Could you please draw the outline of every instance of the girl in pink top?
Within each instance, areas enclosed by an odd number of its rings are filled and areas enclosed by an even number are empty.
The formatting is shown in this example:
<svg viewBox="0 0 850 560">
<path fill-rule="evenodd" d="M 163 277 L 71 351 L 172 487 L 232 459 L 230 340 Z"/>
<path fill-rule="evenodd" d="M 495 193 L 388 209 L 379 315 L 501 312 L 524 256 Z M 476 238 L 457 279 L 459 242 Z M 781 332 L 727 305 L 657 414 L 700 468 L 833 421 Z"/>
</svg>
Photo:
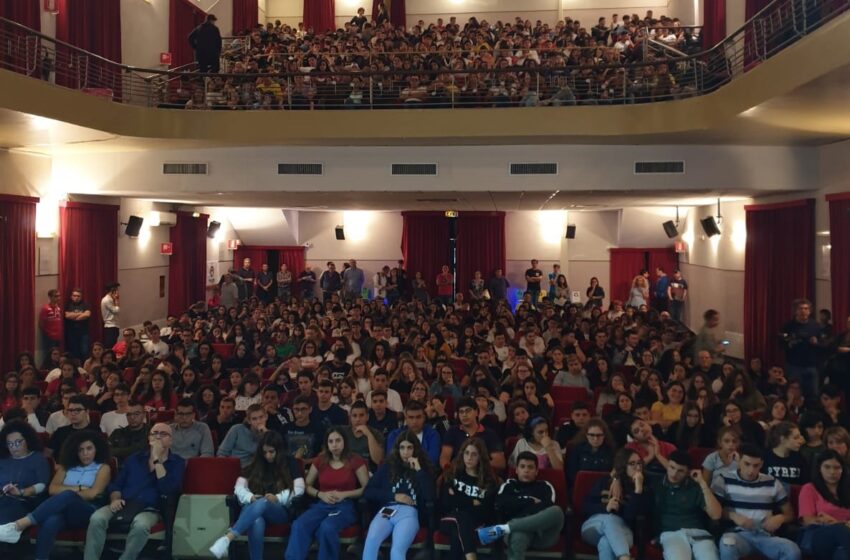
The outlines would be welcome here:
<svg viewBox="0 0 850 560">
<path fill-rule="evenodd" d="M 809 554 L 820 560 L 847 560 L 850 555 L 850 481 L 850 474 L 840 455 L 831 449 L 820 454 L 815 461 L 811 481 L 802 487 L 799 497 L 798 513 L 804 529 L 800 535 L 800 547 L 804 553 Z"/>
</svg>

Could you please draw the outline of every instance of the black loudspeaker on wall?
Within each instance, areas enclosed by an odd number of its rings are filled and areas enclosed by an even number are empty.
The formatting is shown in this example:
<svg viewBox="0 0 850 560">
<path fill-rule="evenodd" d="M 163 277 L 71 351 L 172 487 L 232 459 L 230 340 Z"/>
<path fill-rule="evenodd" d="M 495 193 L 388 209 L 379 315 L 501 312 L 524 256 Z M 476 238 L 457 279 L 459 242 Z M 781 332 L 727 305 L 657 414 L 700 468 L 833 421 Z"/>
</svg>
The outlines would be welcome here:
<svg viewBox="0 0 850 560">
<path fill-rule="evenodd" d="M 702 227 L 704 231 L 707 236 L 711 237 L 715 235 L 719 235 L 721 232 L 716 221 L 714 217 L 709 216 L 709 217 L 700 220 Z"/>
<path fill-rule="evenodd" d="M 131 237 L 138 237 L 143 223 L 143 218 L 138 216 L 131 215 L 126 226 L 125 230 L 125 234 Z"/>
<path fill-rule="evenodd" d="M 207 237 L 211 239 L 215 237 L 216 234 L 220 228 L 221 224 L 217 221 L 211 221 L 208 226 Z"/>
<path fill-rule="evenodd" d="M 665 222 L 662 224 L 665 232 L 668 238 L 673 238 L 678 236 L 678 231 L 675 223 L 671 220 Z"/>
<path fill-rule="evenodd" d="M 568 225 L 566 231 L 566 239 L 575 239 L 576 235 L 576 226 L 574 225 Z"/>
<path fill-rule="evenodd" d="M 345 237 L 344 230 L 343 226 L 336 226 L 335 231 L 335 235 L 337 240 L 345 240 Z"/>
</svg>

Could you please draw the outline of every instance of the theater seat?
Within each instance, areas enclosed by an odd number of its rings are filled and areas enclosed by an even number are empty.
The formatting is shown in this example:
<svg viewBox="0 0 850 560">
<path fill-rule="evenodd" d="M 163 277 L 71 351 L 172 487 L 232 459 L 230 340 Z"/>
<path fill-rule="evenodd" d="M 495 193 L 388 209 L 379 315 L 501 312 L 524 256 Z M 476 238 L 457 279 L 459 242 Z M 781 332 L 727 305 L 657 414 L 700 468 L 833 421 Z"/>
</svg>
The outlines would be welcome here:
<svg viewBox="0 0 850 560">
<path fill-rule="evenodd" d="M 184 476 L 183 495 L 228 495 L 232 493 L 236 480 L 240 475 L 241 467 L 239 459 L 234 457 L 196 457 L 188 459 Z"/>
<path fill-rule="evenodd" d="M 230 344 L 216 343 L 212 345 L 213 353 L 221 356 L 225 360 L 231 357 L 235 350 L 235 344 Z"/>
<path fill-rule="evenodd" d="M 607 476 L 608 472 L 579 471 L 576 476 L 571 502 L 572 508 L 566 523 L 567 535 L 567 543 L 573 554 L 591 555 L 595 556 L 597 552 L 596 547 L 585 543 L 581 537 L 581 526 L 587 518 L 583 509 L 585 499 L 598 480 Z M 632 547 L 631 553 L 633 557 L 637 556 L 635 547 Z"/>
</svg>

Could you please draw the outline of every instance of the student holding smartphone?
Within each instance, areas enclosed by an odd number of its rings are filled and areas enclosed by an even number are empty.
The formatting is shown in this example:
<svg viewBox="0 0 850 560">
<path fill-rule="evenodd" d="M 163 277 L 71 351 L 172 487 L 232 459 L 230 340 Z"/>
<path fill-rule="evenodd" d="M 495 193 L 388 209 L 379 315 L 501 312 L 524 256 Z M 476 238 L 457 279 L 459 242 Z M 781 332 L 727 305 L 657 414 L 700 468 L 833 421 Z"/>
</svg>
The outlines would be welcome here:
<svg viewBox="0 0 850 560">
<path fill-rule="evenodd" d="M 367 560 L 377 560 L 381 543 L 388 537 L 392 537 L 390 560 L 404 560 L 409 549 L 419 529 L 419 507 L 434 499 L 435 491 L 433 476 L 433 468 L 427 455 L 422 448 L 418 438 L 412 431 L 405 430 L 397 437 L 390 454 L 369 482 L 364 492 L 364 496 L 373 503 L 382 506 L 370 524 L 362 557 Z"/>
</svg>

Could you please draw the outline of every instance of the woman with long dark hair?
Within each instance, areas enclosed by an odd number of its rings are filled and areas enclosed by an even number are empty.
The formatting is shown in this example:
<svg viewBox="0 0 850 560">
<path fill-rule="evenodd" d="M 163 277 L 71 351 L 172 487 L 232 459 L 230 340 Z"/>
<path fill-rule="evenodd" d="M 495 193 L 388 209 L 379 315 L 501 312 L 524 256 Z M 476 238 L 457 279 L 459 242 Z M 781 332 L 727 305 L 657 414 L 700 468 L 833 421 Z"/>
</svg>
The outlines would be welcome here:
<svg viewBox="0 0 850 560">
<path fill-rule="evenodd" d="M 798 514 L 803 527 L 798 540 L 802 551 L 819 560 L 846 560 L 850 554 L 850 486 L 850 473 L 841 455 L 834 450 L 826 450 L 817 457 L 813 466 L 811 482 L 804 485 L 801 490 L 798 501 Z"/>
<path fill-rule="evenodd" d="M 403 560 L 419 529 L 419 507 L 434 499 L 435 490 L 432 476 L 433 468 L 427 455 L 423 450 L 418 438 L 413 432 L 405 430 L 398 437 L 385 461 L 371 479 L 364 492 L 364 497 L 381 507 L 370 524 L 363 554 L 364 559 L 373 560 L 377 559 L 380 545 L 388 537 L 392 535 L 391 560 Z"/>
<path fill-rule="evenodd" d="M 210 547 L 210 552 L 217 558 L 222 558 L 227 552 L 230 542 L 244 534 L 248 535 L 250 560 L 261 560 L 263 556 L 264 537 L 266 524 L 284 524 L 292 519 L 291 505 L 294 498 L 304 493 L 305 483 L 301 467 L 287 452 L 282 436 L 278 432 L 266 431 L 260 439 L 253 460 L 242 470 L 242 474 L 236 481 L 234 493 L 242 508 L 239 517 L 234 525 Z"/>
</svg>

